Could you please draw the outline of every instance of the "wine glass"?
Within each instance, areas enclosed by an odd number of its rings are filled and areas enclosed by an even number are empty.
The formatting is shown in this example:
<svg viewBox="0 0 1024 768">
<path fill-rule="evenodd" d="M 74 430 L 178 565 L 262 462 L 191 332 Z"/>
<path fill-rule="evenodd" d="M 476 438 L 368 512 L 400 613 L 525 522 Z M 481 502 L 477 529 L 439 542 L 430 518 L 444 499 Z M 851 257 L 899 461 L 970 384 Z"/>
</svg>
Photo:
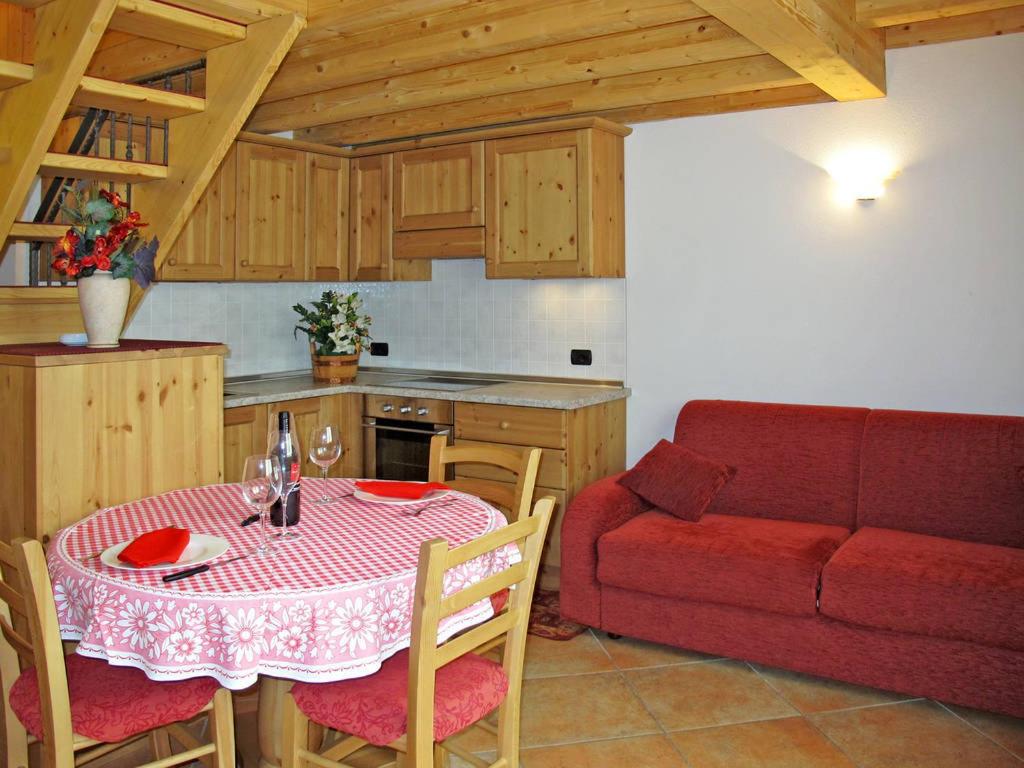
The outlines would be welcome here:
<svg viewBox="0 0 1024 768">
<path fill-rule="evenodd" d="M 277 457 L 264 455 L 249 456 L 245 461 L 241 486 L 243 498 L 249 503 L 257 507 L 260 516 L 261 542 L 256 550 L 256 554 L 264 557 L 274 555 L 275 551 L 270 542 L 267 520 L 269 513 L 269 508 L 281 495 L 283 479 L 280 464 Z"/>
<path fill-rule="evenodd" d="M 322 496 L 315 504 L 323 505 L 332 502 L 327 493 L 327 481 L 328 469 L 340 458 L 342 451 L 342 445 L 339 427 L 333 424 L 327 423 L 316 426 L 311 430 L 308 448 L 309 459 L 321 469 L 323 484 Z"/>
<path fill-rule="evenodd" d="M 279 414 L 279 427 L 270 431 L 268 437 L 268 454 L 276 457 L 280 463 L 282 475 L 282 487 L 279 501 L 272 513 L 271 521 L 277 525 L 277 507 L 280 507 L 280 518 L 281 532 L 275 535 L 280 539 L 296 539 L 301 535 L 292 529 L 299 523 L 299 500 L 297 495 L 294 501 L 294 505 L 290 510 L 289 502 L 293 493 L 298 494 L 300 485 L 302 454 L 294 420 L 285 412 L 286 419 Z"/>
</svg>

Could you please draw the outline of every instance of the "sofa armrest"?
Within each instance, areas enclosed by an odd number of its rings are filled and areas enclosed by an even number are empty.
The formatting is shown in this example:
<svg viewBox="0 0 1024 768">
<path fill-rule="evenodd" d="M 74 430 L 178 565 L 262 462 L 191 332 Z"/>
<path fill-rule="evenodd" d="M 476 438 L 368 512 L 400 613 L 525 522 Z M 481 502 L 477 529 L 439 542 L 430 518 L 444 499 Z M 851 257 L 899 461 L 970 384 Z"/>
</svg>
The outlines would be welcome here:
<svg viewBox="0 0 1024 768">
<path fill-rule="evenodd" d="M 619 473 L 589 485 L 577 494 L 566 510 L 561 529 L 560 596 L 561 613 L 567 618 L 594 627 L 601 626 L 601 588 L 596 576 L 598 559 L 597 543 L 601 536 L 625 523 L 653 506 L 616 481 L 625 473 Z"/>
</svg>

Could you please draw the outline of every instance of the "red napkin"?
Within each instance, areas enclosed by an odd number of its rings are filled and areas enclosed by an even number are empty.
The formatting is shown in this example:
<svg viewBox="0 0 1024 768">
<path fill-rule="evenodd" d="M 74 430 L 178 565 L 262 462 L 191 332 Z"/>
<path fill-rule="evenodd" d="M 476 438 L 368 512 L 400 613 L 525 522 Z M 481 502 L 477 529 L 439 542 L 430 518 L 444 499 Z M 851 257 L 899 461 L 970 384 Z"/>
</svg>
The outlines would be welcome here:
<svg viewBox="0 0 1024 768">
<path fill-rule="evenodd" d="M 355 482 L 355 486 L 360 490 L 379 496 L 407 499 L 419 499 L 434 491 L 449 490 L 448 486 L 443 483 L 435 482 L 421 483 L 417 482 L 364 480 Z"/>
<path fill-rule="evenodd" d="M 143 567 L 167 563 L 176 563 L 190 541 L 190 534 L 188 530 L 172 527 L 146 532 L 139 536 L 117 556 L 120 561 L 139 567 Z"/>
</svg>

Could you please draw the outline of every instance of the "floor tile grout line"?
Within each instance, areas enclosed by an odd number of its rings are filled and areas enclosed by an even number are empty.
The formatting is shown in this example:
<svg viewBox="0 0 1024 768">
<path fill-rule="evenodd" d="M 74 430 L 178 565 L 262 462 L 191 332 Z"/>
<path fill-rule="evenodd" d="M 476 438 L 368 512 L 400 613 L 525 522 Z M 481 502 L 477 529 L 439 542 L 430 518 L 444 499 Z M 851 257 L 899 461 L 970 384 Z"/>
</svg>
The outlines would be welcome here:
<svg viewBox="0 0 1024 768">
<path fill-rule="evenodd" d="M 957 719 L 964 723 L 969 727 L 1008 753 L 1020 762 L 1024 763 L 1024 756 L 1018 754 L 982 730 L 972 722 L 961 716 L 944 703 L 940 701 L 932 700 L 940 707 Z"/>
<path fill-rule="evenodd" d="M 677 744 L 670 736 L 668 731 L 660 720 L 654 713 L 626 675 L 624 670 L 619 669 L 619 673 L 625 685 L 633 697 L 637 700 L 660 730 L 662 735 L 667 741 L 672 749 L 679 757 L 685 768 L 691 768 L 691 763 Z"/>
</svg>

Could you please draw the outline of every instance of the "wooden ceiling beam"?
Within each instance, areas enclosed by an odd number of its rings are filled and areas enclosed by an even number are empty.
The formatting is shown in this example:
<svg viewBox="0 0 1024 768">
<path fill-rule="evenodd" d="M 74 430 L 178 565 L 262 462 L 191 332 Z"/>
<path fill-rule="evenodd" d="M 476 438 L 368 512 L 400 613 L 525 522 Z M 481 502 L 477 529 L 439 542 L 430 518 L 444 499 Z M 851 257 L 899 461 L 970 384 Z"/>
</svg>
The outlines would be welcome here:
<svg viewBox="0 0 1024 768">
<path fill-rule="evenodd" d="M 452 64 L 602 35 L 688 20 L 708 15 L 686 0 L 489 0 L 455 11 L 430 15 L 368 32 L 293 49 L 261 101 L 272 101 L 433 68 L 440 62 Z"/>
<path fill-rule="evenodd" d="M 1024 32 L 1024 4 L 1015 7 L 953 17 L 903 24 L 885 29 L 887 48 L 899 48 Z"/>
<path fill-rule="evenodd" d="M 308 27 L 300 36 L 299 44 L 309 35 L 324 31 L 339 35 L 347 35 L 424 17 L 428 15 L 456 10 L 478 4 L 482 0 L 392 0 L 385 2 L 378 0 L 308 0 Z"/>
<path fill-rule="evenodd" d="M 805 80 L 771 56 L 763 55 L 606 78 L 442 105 L 327 125 L 296 132 L 296 137 L 327 144 L 358 144 L 481 126 L 559 116 L 600 112 L 644 104 L 685 99 L 708 95 L 803 84 Z"/>
<path fill-rule="evenodd" d="M 806 84 L 701 97 L 629 107 L 597 113 L 600 116 L 618 123 L 629 124 L 687 117 L 830 102 L 835 100 L 813 84 Z"/>
<path fill-rule="evenodd" d="M 248 128 L 258 131 L 277 131 L 301 128 L 488 96 L 634 73 L 755 55 L 763 51 L 714 18 L 707 18 L 616 34 L 468 62 L 260 105 L 255 111 Z"/>
<path fill-rule="evenodd" d="M 177 6 L 232 22 L 246 25 L 277 16 L 291 13 L 303 17 L 307 16 L 308 0 L 170 0 Z M 328 0 L 337 3 L 342 0 Z"/>
<path fill-rule="evenodd" d="M 886 87 L 884 45 L 883 34 L 863 27 L 855 19 L 853 0 L 698 0 L 703 8 L 838 100 L 844 101 L 885 96 Z"/>
<path fill-rule="evenodd" d="M 856 0 L 857 19 L 865 27 L 886 27 L 1009 8 L 1021 5 L 1021 0 Z"/>
</svg>

